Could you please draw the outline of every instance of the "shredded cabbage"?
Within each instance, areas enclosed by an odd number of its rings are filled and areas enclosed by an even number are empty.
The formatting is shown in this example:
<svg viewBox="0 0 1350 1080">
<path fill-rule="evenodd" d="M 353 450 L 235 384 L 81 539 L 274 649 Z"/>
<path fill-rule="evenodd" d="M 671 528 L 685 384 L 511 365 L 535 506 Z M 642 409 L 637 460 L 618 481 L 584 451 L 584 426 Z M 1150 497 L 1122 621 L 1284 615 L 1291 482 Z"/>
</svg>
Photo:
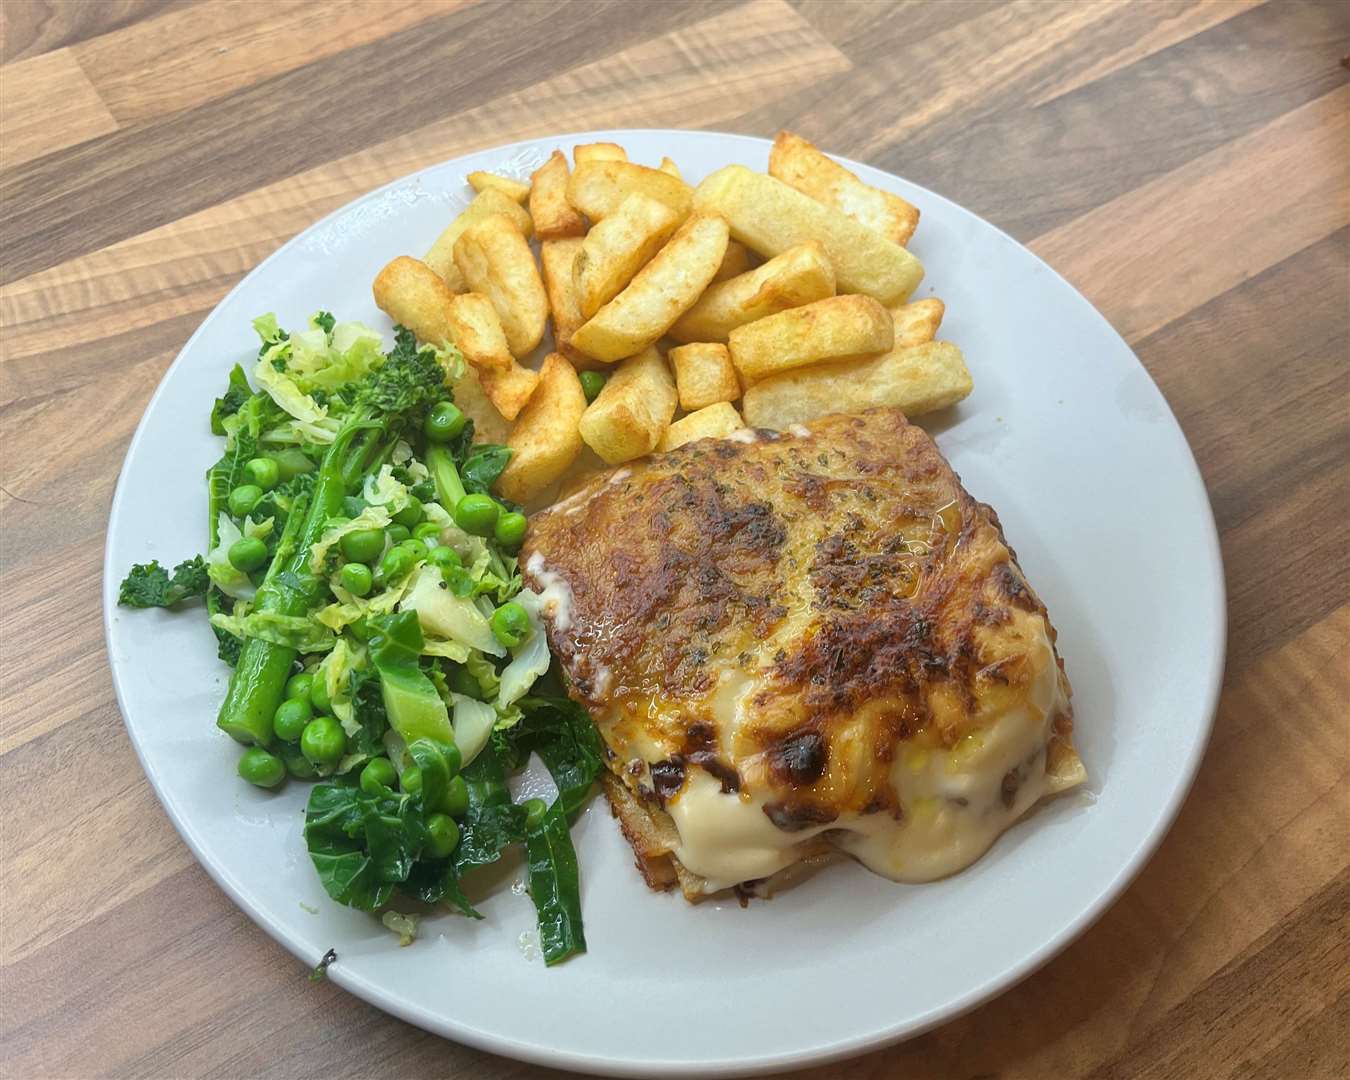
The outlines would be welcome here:
<svg viewBox="0 0 1350 1080">
<path fill-rule="evenodd" d="M 339 577 L 335 574 L 330 581 L 330 587 L 338 599 L 338 603 L 330 604 L 314 613 L 314 618 L 334 631 L 338 631 L 366 616 L 389 614 L 394 611 L 407 592 L 413 580 L 412 570 L 395 581 L 382 592 L 366 598 L 355 597 L 341 585 Z"/>
<path fill-rule="evenodd" d="M 330 700 L 333 714 L 340 722 L 347 735 L 354 736 L 359 732 L 361 725 L 355 718 L 350 693 L 350 676 L 353 671 L 363 669 L 366 664 L 366 651 L 364 647 L 350 645 L 345 638 L 338 637 L 332 651 L 320 662 L 315 674 L 315 678 L 322 678 Z"/>
<path fill-rule="evenodd" d="M 513 659 L 501 673 L 497 702 L 504 709 L 510 706 L 526 694 L 535 681 L 548 670 L 551 660 L 543 625 L 539 612 L 542 598 L 531 590 L 523 590 L 514 597 L 525 610 L 529 618 L 531 631 L 526 638 L 513 652 Z"/>
<path fill-rule="evenodd" d="M 497 721 L 497 712 L 492 705 L 461 694 L 451 694 L 454 704 L 452 720 L 456 745 L 462 756 L 462 763 L 465 767 L 479 754 L 488 741 Z"/>
<path fill-rule="evenodd" d="M 290 343 L 279 343 L 268 350 L 255 366 L 253 373 L 255 382 L 265 391 L 280 408 L 297 420 L 310 424 L 319 423 L 327 417 L 327 410 L 301 389 L 289 375 L 276 369 L 272 363 L 272 355 Z"/>
<path fill-rule="evenodd" d="M 329 629 L 308 616 L 289 616 L 268 612 L 253 612 L 227 615 L 222 612 L 211 616 L 210 621 L 213 626 L 242 638 L 255 638 L 296 650 L 302 653 L 325 652 L 334 648 L 337 639 Z"/>
<path fill-rule="evenodd" d="M 424 638 L 424 645 L 421 651 L 422 655 L 439 657 L 462 663 L 469 657 L 470 651 L 468 647 L 456 641 Z"/>
<path fill-rule="evenodd" d="M 385 506 L 392 515 L 407 505 L 411 497 L 407 487 L 394 477 L 392 465 L 383 465 L 378 474 L 365 478 L 362 495 L 367 504 Z"/>
<path fill-rule="evenodd" d="M 424 632 L 433 634 L 441 638 L 451 638 L 481 652 L 496 656 L 506 655 L 506 650 L 492 633 L 488 620 L 470 599 L 455 596 L 443 587 L 440 571 L 435 567 L 423 565 L 418 568 L 411 591 L 400 604 L 400 611 L 415 610 Z"/>
<path fill-rule="evenodd" d="M 383 506 L 373 505 L 365 507 L 355 518 L 332 525 L 325 530 L 318 540 L 311 547 L 310 568 L 313 573 L 321 573 L 329 550 L 347 533 L 369 529 L 384 529 L 389 526 L 391 519 L 387 510 Z"/>
<path fill-rule="evenodd" d="M 264 540 L 273 531 L 274 519 L 270 517 L 258 523 L 254 523 L 251 517 L 245 517 L 243 530 L 236 526 L 228 513 L 221 510 L 217 522 L 218 544 L 207 553 L 208 577 L 224 593 L 234 599 L 251 601 L 256 596 L 256 588 L 252 583 L 248 574 L 235 568 L 228 560 L 228 550 L 235 542 L 246 536 Z"/>
</svg>

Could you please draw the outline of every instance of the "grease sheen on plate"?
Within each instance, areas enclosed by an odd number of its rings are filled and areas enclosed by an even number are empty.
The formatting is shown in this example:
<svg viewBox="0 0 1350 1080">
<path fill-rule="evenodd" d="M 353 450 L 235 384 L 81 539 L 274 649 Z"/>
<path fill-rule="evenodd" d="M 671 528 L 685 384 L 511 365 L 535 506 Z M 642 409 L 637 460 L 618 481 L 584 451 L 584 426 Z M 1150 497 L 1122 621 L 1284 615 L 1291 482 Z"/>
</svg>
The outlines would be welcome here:
<svg viewBox="0 0 1350 1080">
<path fill-rule="evenodd" d="M 362 997 L 432 1031 L 496 1052 L 565 1067 L 629 1074 L 767 1071 L 846 1055 L 927 1029 L 994 994 L 1042 963 L 1105 908 L 1156 845 L 1189 785 L 1205 742 L 1222 666 L 1224 593 L 1211 512 L 1190 452 L 1165 403 L 1125 344 L 1081 297 L 1035 257 L 988 224 L 937 196 L 866 166 L 845 162 L 866 181 L 901 193 L 924 213 L 912 247 L 927 271 L 916 298 L 937 293 L 948 305 L 942 336 L 960 344 L 975 379 L 975 394 L 929 429 L 973 496 L 994 504 L 1021 565 L 1052 614 L 1075 693 L 1076 742 L 1090 775 L 1087 793 L 1049 803 L 1007 833 L 970 869 L 932 885 L 900 886 L 845 863 L 746 911 L 729 901 L 692 905 L 647 891 L 603 802 L 594 802 L 575 830 L 590 953 L 547 973 L 518 946 L 534 915 L 527 899 L 499 889 L 487 903 L 484 924 L 444 914 L 424 924 L 418 943 L 405 950 L 368 917 L 330 905 L 314 877 L 295 824 L 304 792 L 274 797 L 225 782 L 238 749 L 211 725 L 225 677 L 199 621 L 156 612 L 132 616 L 113 607 L 117 579 L 132 562 L 171 561 L 199 548 L 199 475 L 217 451 L 194 420 L 231 360 L 253 351 L 248 320 L 265 310 L 296 326 L 319 306 L 388 329 L 369 296 L 369 281 L 396 254 L 421 251 L 468 196 L 465 174 L 482 168 L 524 177 L 553 147 L 612 138 L 644 164 L 672 156 L 692 183 L 731 161 L 763 169 L 769 144 L 738 136 L 666 131 L 592 133 L 501 147 L 431 168 L 360 199 L 296 238 L 254 271 L 209 317 L 164 379 L 132 444 L 111 515 L 105 581 L 109 652 L 127 725 L 160 798 L 204 865 L 253 918 L 310 965 L 331 946 L 340 956 L 328 975 Z M 182 660 L 166 671 L 154 663 L 166 653 Z"/>
</svg>

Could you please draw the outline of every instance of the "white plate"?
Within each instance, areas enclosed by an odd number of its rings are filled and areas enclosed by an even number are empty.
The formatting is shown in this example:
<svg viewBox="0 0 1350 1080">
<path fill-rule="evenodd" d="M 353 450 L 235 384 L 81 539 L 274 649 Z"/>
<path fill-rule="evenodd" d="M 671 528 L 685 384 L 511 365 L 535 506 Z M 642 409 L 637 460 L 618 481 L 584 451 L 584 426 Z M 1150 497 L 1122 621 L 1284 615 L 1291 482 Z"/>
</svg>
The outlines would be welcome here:
<svg viewBox="0 0 1350 1080">
<path fill-rule="evenodd" d="M 619 1074 L 709 1076 L 787 1068 L 844 1057 L 921 1032 L 971 1008 L 1031 973 L 1098 917 L 1140 869 L 1175 816 L 1204 750 L 1222 673 L 1225 630 L 1223 579 L 1212 511 L 1188 446 L 1165 402 L 1126 344 L 1084 298 L 1031 253 L 988 223 L 929 191 L 859 163 L 847 163 L 868 182 L 902 193 L 923 211 L 913 249 L 928 271 L 916 297 L 939 295 L 948 304 L 942 335 L 965 350 L 976 391 L 936 427 L 938 442 L 974 496 L 995 505 L 1027 575 L 1049 608 L 1075 694 L 1076 740 L 1091 776 L 1087 790 L 1044 806 L 1010 831 L 972 868 L 940 883 L 904 887 L 842 864 L 767 903 L 698 905 L 646 890 L 604 801 L 594 802 L 576 828 L 589 954 L 549 971 L 527 945 L 534 918 L 528 898 L 501 883 L 477 924 L 449 914 L 427 921 L 415 946 L 404 949 L 373 919 L 330 903 L 312 871 L 299 831 L 305 784 L 270 795 L 235 780 L 238 749 L 212 722 L 227 679 L 200 613 L 126 612 L 115 607 L 117 582 L 134 561 L 178 561 L 204 546 L 204 471 L 220 452 L 205 419 L 231 364 L 256 352 L 250 318 L 270 310 L 291 327 L 320 307 L 388 328 L 371 299 L 370 281 L 391 256 L 424 250 L 471 193 L 463 177 L 478 168 L 525 176 L 555 146 L 612 138 L 647 165 L 670 153 L 693 182 L 730 161 L 766 168 L 768 142 L 743 136 L 681 131 L 609 131 L 513 144 L 435 166 L 364 196 L 299 235 L 250 273 L 201 325 L 165 376 L 131 444 L 110 515 L 104 587 L 108 649 L 120 704 L 146 772 L 176 826 L 213 878 L 254 920 L 309 965 L 335 946 L 331 979 L 368 1001 L 429 1030 L 480 1048 L 554 1066 Z"/>
</svg>

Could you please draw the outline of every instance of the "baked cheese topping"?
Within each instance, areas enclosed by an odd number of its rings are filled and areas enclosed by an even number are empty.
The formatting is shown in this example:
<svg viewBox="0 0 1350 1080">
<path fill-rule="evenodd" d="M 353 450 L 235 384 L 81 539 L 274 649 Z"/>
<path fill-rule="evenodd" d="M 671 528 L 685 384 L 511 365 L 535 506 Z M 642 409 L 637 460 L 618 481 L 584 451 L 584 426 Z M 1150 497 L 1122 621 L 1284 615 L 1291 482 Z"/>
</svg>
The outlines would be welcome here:
<svg viewBox="0 0 1350 1080">
<path fill-rule="evenodd" d="M 946 876 L 974 863 L 998 836 L 1047 793 L 1046 754 L 1056 712 L 1066 706 L 1048 637 L 1041 631 L 1039 671 L 1024 700 L 946 750 L 907 746 L 897 755 L 889 778 L 903 813 L 845 814 L 827 823 L 790 832 L 779 829 L 765 812 L 764 799 L 748 792 L 725 793 L 717 780 L 701 770 L 692 770 L 684 788 L 666 804 L 681 839 L 675 854 L 688 870 L 707 879 L 706 891 L 714 892 L 748 880 L 768 877 L 799 860 L 804 843 L 825 832 L 828 840 L 875 872 L 893 880 L 918 883 Z"/>
</svg>

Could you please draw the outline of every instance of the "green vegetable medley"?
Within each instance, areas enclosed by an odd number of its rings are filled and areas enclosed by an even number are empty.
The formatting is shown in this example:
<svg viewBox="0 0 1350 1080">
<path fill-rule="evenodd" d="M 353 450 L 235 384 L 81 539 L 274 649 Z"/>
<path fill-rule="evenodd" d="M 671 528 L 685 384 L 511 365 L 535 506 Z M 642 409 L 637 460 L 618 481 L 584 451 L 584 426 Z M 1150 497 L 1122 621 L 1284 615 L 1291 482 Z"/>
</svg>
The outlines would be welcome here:
<svg viewBox="0 0 1350 1080">
<path fill-rule="evenodd" d="M 119 602 L 130 607 L 168 607 L 203 597 L 222 660 L 235 669 L 216 723 L 244 746 L 238 776 L 261 788 L 277 788 L 289 778 L 315 782 L 306 807 L 304 835 L 317 874 L 334 901 L 375 913 L 409 941 L 413 919 L 386 909 L 397 896 L 446 905 L 479 919 L 461 884 L 468 871 L 496 861 L 510 844 L 524 843 L 544 956 L 550 965 L 584 951 L 577 864 L 568 829 L 602 766 L 600 741 L 586 712 L 546 684 L 557 685 L 539 614 L 539 597 L 522 587 L 514 554 L 526 534 L 524 514 L 488 494 L 511 455 L 506 447 L 472 443 L 472 424 L 453 403 L 451 388 L 464 369 L 458 352 L 422 346 L 401 326 L 388 353 L 378 331 L 319 312 L 303 331 L 288 335 L 270 314 L 253 322 L 263 342 L 251 373 L 236 365 L 210 413 L 211 430 L 225 439 L 224 455 L 207 473 L 208 551 L 169 570 L 154 562 L 133 567 L 121 587 Z M 546 764 L 559 789 L 555 802 L 512 802 L 506 780 L 533 752 Z"/>
</svg>

